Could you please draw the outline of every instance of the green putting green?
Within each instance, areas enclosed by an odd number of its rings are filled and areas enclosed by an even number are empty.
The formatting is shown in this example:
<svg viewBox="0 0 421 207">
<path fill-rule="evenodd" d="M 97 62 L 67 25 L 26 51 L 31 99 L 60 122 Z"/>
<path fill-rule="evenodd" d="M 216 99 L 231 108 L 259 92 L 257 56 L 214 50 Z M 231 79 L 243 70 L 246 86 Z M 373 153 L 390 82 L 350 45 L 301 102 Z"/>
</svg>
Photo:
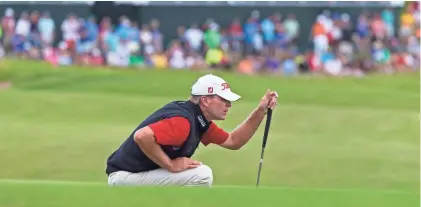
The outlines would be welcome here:
<svg viewBox="0 0 421 207">
<path fill-rule="evenodd" d="M 213 168 L 215 187 L 211 189 L 169 188 L 111 188 L 106 186 L 105 163 L 108 156 L 149 113 L 170 101 L 188 98 L 191 84 L 204 72 L 157 70 L 108 69 L 67 67 L 55 68 L 43 63 L 11 60 L 1 60 L 0 65 L 0 81 L 11 81 L 12 87 L 0 91 L 0 206 L 113 206 L 119 204 L 123 206 L 236 206 L 384 206 L 419 206 L 420 150 L 419 117 L 420 95 L 419 74 L 375 75 L 360 79 L 354 78 L 307 77 L 284 78 L 263 76 L 249 77 L 231 73 L 215 72 L 230 83 L 232 90 L 244 97 L 232 105 L 226 121 L 216 123 L 228 131 L 232 130 L 247 117 L 257 104 L 267 88 L 278 91 L 279 103 L 273 114 L 272 123 L 265 154 L 259 189 L 254 188 L 256 179 L 264 127 L 264 122 L 250 142 L 243 148 L 237 151 L 231 151 L 212 145 L 205 147 L 201 145 L 194 157 Z"/>
</svg>

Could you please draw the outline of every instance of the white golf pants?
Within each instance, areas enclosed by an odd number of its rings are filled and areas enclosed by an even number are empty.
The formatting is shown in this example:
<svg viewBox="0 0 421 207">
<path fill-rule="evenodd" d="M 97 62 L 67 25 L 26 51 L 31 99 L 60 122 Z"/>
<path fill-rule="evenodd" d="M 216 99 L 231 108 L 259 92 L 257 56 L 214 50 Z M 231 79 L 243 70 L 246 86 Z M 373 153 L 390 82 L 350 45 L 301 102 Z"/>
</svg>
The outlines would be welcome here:
<svg viewBox="0 0 421 207">
<path fill-rule="evenodd" d="M 213 180 L 213 176 L 211 168 L 206 165 L 202 164 L 196 168 L 187 170 L 179 173 L 172 173 L 167 170 L 162 168 L 150 171 L 137 173 L 133 173 L 124 171 L 115 172 L 109 175 L 108 180 L 108 184 L 112 186 L 129 185 L 152 186 L 169 186 L 173 185 L 178 186 L 196 186 L 211 187 Z"/>
</svg>

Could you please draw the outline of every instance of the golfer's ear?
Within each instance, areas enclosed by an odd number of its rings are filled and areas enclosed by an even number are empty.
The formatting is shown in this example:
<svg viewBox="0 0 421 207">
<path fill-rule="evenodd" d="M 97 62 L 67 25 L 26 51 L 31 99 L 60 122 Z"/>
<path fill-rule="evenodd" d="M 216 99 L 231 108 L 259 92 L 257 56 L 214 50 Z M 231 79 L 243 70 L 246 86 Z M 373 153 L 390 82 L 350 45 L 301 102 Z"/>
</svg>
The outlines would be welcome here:
<svg viewBox="0 0 421 207">
<path fill-rule="evenodd" d="M 209 97 L 203 96 L 200 98 L 202 102 L 205 106 L 206 106 L 210 105 L 208 104 L 209 100 Z"/>
</svg>

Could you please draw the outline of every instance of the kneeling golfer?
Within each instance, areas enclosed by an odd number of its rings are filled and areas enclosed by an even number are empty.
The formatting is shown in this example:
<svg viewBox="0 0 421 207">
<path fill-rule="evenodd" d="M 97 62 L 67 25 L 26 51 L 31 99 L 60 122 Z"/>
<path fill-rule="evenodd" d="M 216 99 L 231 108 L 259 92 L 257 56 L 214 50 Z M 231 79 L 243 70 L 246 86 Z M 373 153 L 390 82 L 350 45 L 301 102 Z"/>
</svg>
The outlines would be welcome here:
<svg viewBox="0 0 421 207">
<path fill-rule="evenodd" d="M 212 186 L 213 176 L 211 168 L 204 164 L 191 158 L 200 142 L 206 146 L 211 143 L 215 144 L 227 149 L 238 150 L 247 143 L 256 131 L 267 113 L 268 108 L 274 109 L 277 104 L 278 93 L 267 90 L 261 99 L 258 105 L 245 120 L 236 129 L 229 133 L 218 127 L 212 120 L 225 120 L 228 110 L 231 106 L 231 102 L 237 101 L 241 97 L 232 92 L 229 85 L 221 78 L 210 74 L 200 77 L 192 87 L 190 99 L 183 101 L 173 101 L 154 112 L 141 123 L 136 128 L 117 150 L 110 155 L 107 160 L 106 174 L 108 175 L 108 185 L 114 185 L 165 186 L 169 185 L 188 186 Z"/>
</svg>

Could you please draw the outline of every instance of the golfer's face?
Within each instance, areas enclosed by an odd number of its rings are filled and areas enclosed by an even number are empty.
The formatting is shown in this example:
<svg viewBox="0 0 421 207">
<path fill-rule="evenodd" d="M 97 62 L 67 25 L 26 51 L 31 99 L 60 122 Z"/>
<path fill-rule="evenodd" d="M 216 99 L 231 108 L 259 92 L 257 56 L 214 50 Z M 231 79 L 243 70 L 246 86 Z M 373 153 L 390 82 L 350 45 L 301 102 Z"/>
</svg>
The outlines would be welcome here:
<svg viewBox="0 0 421 207">
<path fill-rule="evenodd" d="M 212 114 L 215 118 L 215 120 L 223 120 L 226 118 L 228 111 L 228 110 L 231 106 L 231 102 L 224 99 L 217 95 L 212 98 L 212 102 L 210 105 L 210 107 Z"/>
</svg>

